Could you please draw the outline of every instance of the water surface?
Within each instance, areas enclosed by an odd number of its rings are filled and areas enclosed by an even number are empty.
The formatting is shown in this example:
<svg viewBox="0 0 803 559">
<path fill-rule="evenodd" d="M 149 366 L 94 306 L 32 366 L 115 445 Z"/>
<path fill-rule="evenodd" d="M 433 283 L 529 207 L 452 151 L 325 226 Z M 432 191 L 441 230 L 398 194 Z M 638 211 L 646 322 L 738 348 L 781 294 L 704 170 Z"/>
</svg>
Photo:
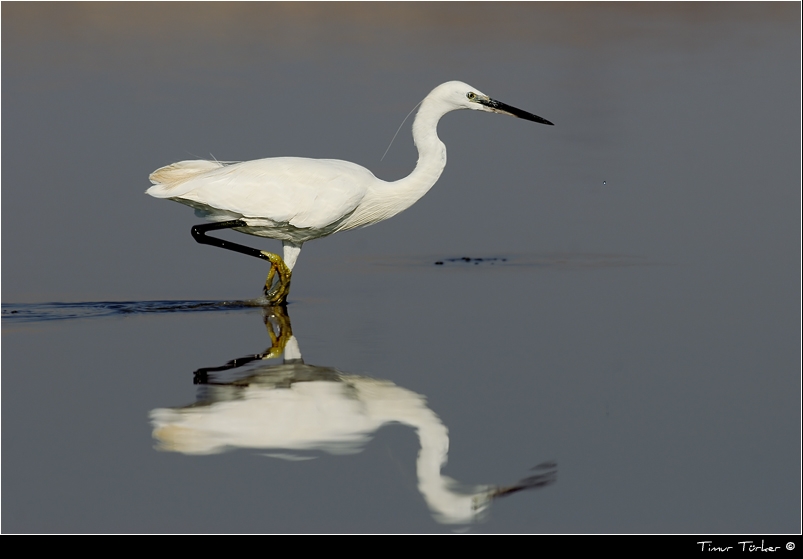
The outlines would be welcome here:
<svg viewBox="0 0 803 559">
<path fill-rule="evenodd" d="M 213 4 L 3 4 L 2 323 L 3 532 L 258 532 L 793 533 L 800 528 L 800 19 L 796 4 Z M 417 160 L 406 123 L 384 161 L 378 161 L 403 117 L 434 86 L 451 79 L 466 81 L 491 96 L 551 120 L 555 127 L 464 111 L 446 116 L 438 127 L 450 159 L 438 184 L 410 210 L 382 224 L 306 244 L 295 271 L 285 320 L 248 303 L 264 282 L 264 262 L 194 243 L 188 231 L 197 220 L 186 207 L 144 196 L 149 172 L 173 161 L 199 157 L 239 160 L 288 155 L 349 159 L 386 179 L 405 177 Z M 251 245 L 278 250 L 278 244 L 253 238 Z"/>
</svg>

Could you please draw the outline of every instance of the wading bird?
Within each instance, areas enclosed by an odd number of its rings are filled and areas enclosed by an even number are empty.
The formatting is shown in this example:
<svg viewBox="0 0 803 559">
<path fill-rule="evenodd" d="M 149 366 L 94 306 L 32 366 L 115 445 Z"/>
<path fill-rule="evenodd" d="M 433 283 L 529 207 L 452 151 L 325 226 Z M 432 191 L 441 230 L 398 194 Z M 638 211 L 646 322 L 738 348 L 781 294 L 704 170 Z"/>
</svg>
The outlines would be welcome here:
<svg viewBox="0 0 803 559">
<path fill-rule="evenodd" d="M 305 242 L 338 232 L 371 225 L 390 218 L 408 208 L 424 195 L 438 180 L 446 164 L 446 148 L 437 136 L 437 124 L 444 115 L 454 110 L 469 109 L 504 114 L 548 125 L 552 123 L 540 117 L 492 99 L 475 88 L 458 81 L 450 81 L 435 88 L 421 102 L 412 127 L 413 137 L 419 156 L 415 169 L 405 178 L 391 182 L 383 181 L 361 166 L 343 160 L 280 157 L 235 163 L 201 160 L 181 161 L 156 170 L 149 176 L 153 185 L 146 192 L 153 197 L 170 199 L 194 208 L 197 215 L 214 223 L 193 226 L 192 234 L 196 241 L 268 260 L 271 266 L 265 285 L 263 304 L 284 305 L 289 291 L 292 269 Z M 283 245 L 283 258 L 275 254 L 207 236 L 207 231 L 230 229 L 257 236 L 281 240 Z"/>
</svg>

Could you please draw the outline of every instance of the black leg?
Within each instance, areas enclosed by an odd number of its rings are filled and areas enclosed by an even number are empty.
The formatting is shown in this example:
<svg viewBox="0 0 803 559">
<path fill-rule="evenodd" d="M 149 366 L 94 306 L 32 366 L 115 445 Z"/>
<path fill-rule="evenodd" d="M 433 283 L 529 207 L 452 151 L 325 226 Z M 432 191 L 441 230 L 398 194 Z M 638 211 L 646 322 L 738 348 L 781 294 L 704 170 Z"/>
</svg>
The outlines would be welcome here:
<svg viewBox="0 0 803 559">
<path fill-rule="evenodd" d="M 206 232 L 222 229 L 247 227 L 247 223 L 242 220 L 232 220 L 193 226 L 191 232 L 196 242 L 219 247 L 262 259 L 272 263 L 263 291 L 264 295 L 260 304 L 281 305 L 285 304 L 290 285 L 291 273 L 280 256 L 266 251 L 262 251 L 225 240 L 206 236 Z"/>
<path fill-rule="evenodd" d="M 263 251 L 221 239 L 206 236 L 206 232 L 210 231 L 247 226 L 245 222 L 241 220 L 230 220 L 232 221 L 218 222 L 193 226 L 191 232 L 193 237 L 198 243 L 211 245 L 270 261 Z"/>
</svg>

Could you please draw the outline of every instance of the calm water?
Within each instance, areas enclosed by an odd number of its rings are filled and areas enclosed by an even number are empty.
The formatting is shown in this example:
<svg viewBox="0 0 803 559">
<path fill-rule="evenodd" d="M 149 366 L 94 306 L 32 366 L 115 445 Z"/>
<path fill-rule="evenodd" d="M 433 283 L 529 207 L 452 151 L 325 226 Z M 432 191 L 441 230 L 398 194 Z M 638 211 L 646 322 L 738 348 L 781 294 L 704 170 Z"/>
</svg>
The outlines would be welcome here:
<svg viewBox="0 0 803 559">
<path fill-rule="evenodd" d="M 800 25 L 798 4 L 221 5 L 2 5 L 3 46 L 2 287 L 2 531 L 7 532 L 587 532 L 797 533 L 800 529 Z M 446 116 L 438 129 L 450 159 L 438 184 L 410 210 L 380 225 L 306 244 L 295 271 L 287 314 L 241 304 L 259 293 L 267 267 L 255 259 L 194 243 L 188 231 L 197 220 L 188 208 L 144 196 L 149 172 L 173 161 L 201 157 L 241 160 L 283 155 L 338 158 L 363 164 L 385 180 L 406 176 L 416 162 L 407 122 L 384 161 L 378 161 L 403 117 L 433 86 L 453 78 L 468 82 L 491 96 L 551 120 L 555 127 L 464 111 Z M 278 243 L 227 233 L 230 239 L 278 250 Z"/>
</svg>

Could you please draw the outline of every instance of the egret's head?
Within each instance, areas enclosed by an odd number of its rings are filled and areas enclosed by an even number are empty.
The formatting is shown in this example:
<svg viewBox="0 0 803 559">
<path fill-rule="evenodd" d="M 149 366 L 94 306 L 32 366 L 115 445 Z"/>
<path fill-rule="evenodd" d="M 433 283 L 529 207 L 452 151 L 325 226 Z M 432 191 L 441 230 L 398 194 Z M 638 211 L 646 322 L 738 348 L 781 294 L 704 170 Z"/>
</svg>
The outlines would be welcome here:
<svg viewBox="0 0 803 559">
<path fill-rule="evenodd" d="M 460 109 L 470 109 L 509 115 L 539 123 L 553 125 L 553 123 L 543 118 L 493 99 L 468 84 L 457 81 L 452 81 L 443 84 L 434 89 L 428 97 L 432 97 L 451 105 L 453 110 Z"/>
</svg>

